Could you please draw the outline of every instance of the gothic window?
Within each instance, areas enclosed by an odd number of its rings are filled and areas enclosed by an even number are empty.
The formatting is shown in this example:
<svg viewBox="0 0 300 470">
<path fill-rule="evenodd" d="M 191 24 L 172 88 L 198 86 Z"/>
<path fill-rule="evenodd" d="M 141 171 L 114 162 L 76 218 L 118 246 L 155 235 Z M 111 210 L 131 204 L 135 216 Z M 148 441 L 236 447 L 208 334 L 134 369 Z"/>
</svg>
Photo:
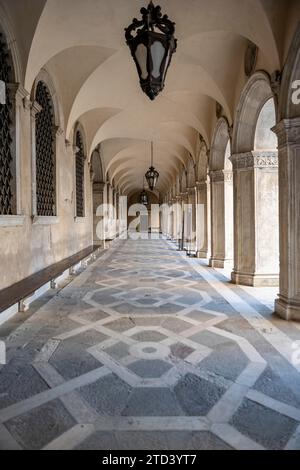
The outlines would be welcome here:
<svg viewBox="0 0 300 470">
<path fill-rule="evenodd" d="M 80 131 L 76 131 L 76 145 L 77 149 L 76 156 L 76 217 L 84 217 L 84 165 L 85 159 L 83 141 Z"/>
<path fill-rule="evenodd" d="M 54 112 L 52 100 L 50 93 L 45 83 L 40 81 L 37 86 L 35 99 L 42 109 L 36 116 L 36 207 L 38 216 L 55 216 L 55 204 L 56 200 L 55 195 L 55 129 Z"/>
<path fill-rule="evenodd" d="M 14 177 L 13 164 L 14 160 L 12 152 L 12 147 L 13 115 L 12 117 L 13 109 L 11 95 L 7 85 L 12 82 L 12 69 L 9 54 L 4 36 L 0 32 L 0 80 L 5 88 L 5 97 L 4 104 L 0 104 L 0 215 L 11 215 L 15 212 L 14 203 L 14 192 L 13 185 L 15 184 Z"/>
</svg>

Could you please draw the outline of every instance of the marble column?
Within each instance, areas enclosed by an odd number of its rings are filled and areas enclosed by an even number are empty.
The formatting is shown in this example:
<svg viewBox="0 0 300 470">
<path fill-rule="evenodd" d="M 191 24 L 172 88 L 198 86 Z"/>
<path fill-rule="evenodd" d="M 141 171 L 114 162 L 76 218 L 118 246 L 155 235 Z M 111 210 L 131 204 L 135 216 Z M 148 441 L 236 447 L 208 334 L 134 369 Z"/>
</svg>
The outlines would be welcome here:
<svg viewBox="0 0 300 470">
<path fill-rule="evenodd" d="M 180 247 L 182 236 L 182 204 L 181 195 L 180 197 L 179 195 L 175 197 L 173 204 L 173 215 L 174 213 L 173 222 L 173 239 L 178 245 Z"/>
<path fill-rule="evenodd" d="M 300 321 L 300 118 L 282 120 L 273 130 L 277 134 L 279 145 L 279 212 L 280 266 L 280 291 L 278 300 L 276 302 L 276 313 L 281 317 L 287 320 L 296 320 Z"/>
<path fill-rule="evenodd" d="M 207 259 L 210 255 L 210 240 L 211 236 L 210 221 L 210 183 L 208 179 L 206 181 L 196 182 L 196 202 L 197 206 L 196 215 L 196 255 L 198 258 Z"/>
<path fill-rule="evenodd" d="M 184 250 L 188 251 L 188 212 L 187 214 L 188 208 L 188 192 L 183 192 L 180 194 L 181 212 L 181 232 L 179 244 L 179 249 L 183 251 Z"/>
<path fill-rule="evenodd" d="M 220 170 L 210 172 L 211 184 L 211 251 L 210 266 L 217 268 L 223 268 L 227 267 L 232 268 L 233 258 L 233 176 L 232 171 Z"/>
<path fill-rule="evenodd" d="M 22 213 L 22 180 L 21 176 L 22 172 L 21 169 L 22 165 L 21 146 L 21 125 L 22 113 L 24 112 L 29 115 L 31 104 L 28 93 L 18 82 L 13 84 L 6 84 L 10 95 L 12 124 L 10 131 L 12 141 L 11 142 L 11 148 L 13 160 L 11 167 L 12 178 L 10 187 L 12 192 L 11 206 L 13 215 L 18 215 Z M 34 107 L 34 113 L 39 112 L 41 108 L 38 105 Z"/>
<path fill-rule="evenodd" d="M 197 188 L 193 187 L 188 189 L 188 255 L 195 254 L 196 250 L 196 189 Z"/>
<path fill-rule="evenodd" d="M 278 157 L 277 152 L 250 152 L 242 154 L 232 155 L 231 160 L 233 165 L 234 181 L 234 267 L 232 275 L 232 281 L 237 284 L 252 286 L 277 286 L 279 281 L 278 199 Z"/>
<path fill-rule="evenodd" d="M 100 223 L 100 218 L 97 214 L 97 209 L 104 204 L 104 194 L 105 184 L 103 183 L 93 183 L 93 241 L 94 245 L 101 246 L 103 246 L 103 237 L 101 234 L 97 233 L 97 228 L 99 221 Z"/>
</svg>

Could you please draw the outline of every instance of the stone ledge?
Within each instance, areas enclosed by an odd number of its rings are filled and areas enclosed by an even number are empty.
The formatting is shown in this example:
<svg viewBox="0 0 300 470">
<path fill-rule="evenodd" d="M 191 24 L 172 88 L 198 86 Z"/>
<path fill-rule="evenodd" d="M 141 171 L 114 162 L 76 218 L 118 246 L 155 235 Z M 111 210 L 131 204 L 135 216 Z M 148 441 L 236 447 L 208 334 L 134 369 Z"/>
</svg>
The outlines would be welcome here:
<svg viewBox="0 0 300 470">
<path fill-rule="evenodd" d="M 57 216 L 34 216 L 32 219 L 33 226 L 34 225 L 54 225 L 59 223 L 59 217 Z"/>
<path fill-rule="evenodd" d="M 25 216 L 13 215 L 11 215 L 6 216 L 0 216 L 0 227 L 12 227 L 23 226 L 25 222 Z"/>
<path fill-rule="evenodd" d="M 79 224 L 84 224 L 88 222 L 88 221 L 87 217 L 74 217 L 74 223 Z"/>
</svg>

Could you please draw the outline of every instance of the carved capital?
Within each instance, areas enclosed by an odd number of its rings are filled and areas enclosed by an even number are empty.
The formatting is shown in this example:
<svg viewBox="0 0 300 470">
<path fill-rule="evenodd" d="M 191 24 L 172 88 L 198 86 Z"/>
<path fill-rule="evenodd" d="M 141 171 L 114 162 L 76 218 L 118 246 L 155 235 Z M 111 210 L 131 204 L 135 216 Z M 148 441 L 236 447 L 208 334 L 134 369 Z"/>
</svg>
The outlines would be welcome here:
<svg viewBox="0 0 300 470">
<path fill-rule="evenodd" d="M 293 119 L 285 119 L 278 123 L 272 130 L 276 134 L 278 138 L 279 148 L 290 146 L 300 146 L 300 118 L 295 118 Z"/>
<path fill-rule="evenodd" d="M 270 79 L 270 83 L 273 94 L 279 99 L 282 76 L 281 72 L 277 70 L 273 73 L 272 74 Z"/>
<path fill-rule="evenodd" d="M 207 185 L 208 185 L 207 181 L 199 181 L 201 182 L 196 182 L 196 188 L 199 190 L 205 190 L 207 189 Z"/>
<path fill-rule="evenodd" d="M 195 193 L 195 187 L 189 187 L 191 188 L 187 188 L 187 191 L 188 195 L 194 195 Z"/>
<path fill-rule="evenodd" d="M 103 182 L 94 182 L 93 185 L 93 192 L 98 193 L 103 193 L 103 192 L 105 188 L 105 183 Z"/>
<path fill-rule="evenodd" d="M 232 171 L 226 170 L 216 170 L 210 172 L 210 177 L 212 182 L 229 182 L 233 181 L 233 175 Z"/>
<path fill-rule="evenodd" d="M 35 115 L 42 111 L 42 107 L 40 105 L 37 101 L 33 101 L 32 103 L 31 101 L 31 106 L 30 108 L 31 112 L 31 116 L 34 118 L 37 116 Z"/>
<path fill-rule="evenodd" d="M 224 181 L 224 171 L 222 170 L 213 170 L 215 171 L 210 171 L 209 175 L 212 182 L 220 182 Z"/>
<path fill-rule="evenodd" d="M 55 132 L 57 137 L 61 136 L 62 134 L 63 136 L 64 130 L 59 126 L 55 126 Z"/>
<path fill-rule="evenodd" d="M 236 154 L 231 156 L 230 159 L 232 163 L 234 171 L 241 170 L 257 168 L 278 168 L 278 153 L 270 151 L 271 152 L 265 151 L 252 151 L 254 152 L 249 152 L 241 154 Z"/>
</svg>

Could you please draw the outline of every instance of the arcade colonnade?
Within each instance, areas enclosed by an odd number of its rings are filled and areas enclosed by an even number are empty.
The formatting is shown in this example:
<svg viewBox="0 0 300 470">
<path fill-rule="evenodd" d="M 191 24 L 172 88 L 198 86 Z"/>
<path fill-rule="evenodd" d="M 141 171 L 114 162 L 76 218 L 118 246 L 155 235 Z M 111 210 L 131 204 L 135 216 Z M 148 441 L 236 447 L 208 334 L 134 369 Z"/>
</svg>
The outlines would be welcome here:
<svg viewBox="0 0 300 470">
<path fill-rule="evenodd" d="M 300 238 L 299 197 L 300 167 L 299 163 L 300 143 L 300 118 L 299 107 L 293 102 L 292 95 L 295 90 L 295 82 L 300 73 L 300 29 L 297 30 L 282 77 L 270 76 L 261 70 L 251 76 L 241 94 L 233 126 L 229 125 L 225 117 L 219 117 L 215 128 L 210 150 L 200 136 L 197 161 L 190 160 L 188 168 L 178 175 L 177 181 L 165 196 L 162 225 L 163 233 L 170 239 L 178 243 L 178 247 L 199 258 L 207 259 L 211 267 L 232 269 L 231 278 L 233 283 L 249 286 L 279 286 L 279 296 L 275 303 L 275 312 L 286 320 L 300 320 Z M 207 161 L 207 167 L 203 169 L 203 161 Z"/>
</svg>

